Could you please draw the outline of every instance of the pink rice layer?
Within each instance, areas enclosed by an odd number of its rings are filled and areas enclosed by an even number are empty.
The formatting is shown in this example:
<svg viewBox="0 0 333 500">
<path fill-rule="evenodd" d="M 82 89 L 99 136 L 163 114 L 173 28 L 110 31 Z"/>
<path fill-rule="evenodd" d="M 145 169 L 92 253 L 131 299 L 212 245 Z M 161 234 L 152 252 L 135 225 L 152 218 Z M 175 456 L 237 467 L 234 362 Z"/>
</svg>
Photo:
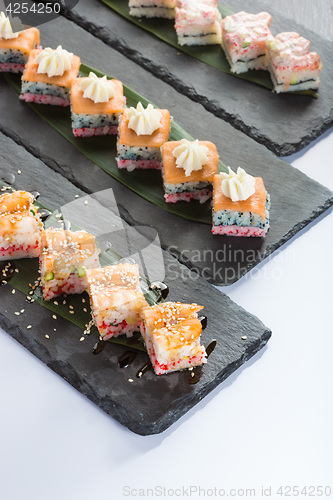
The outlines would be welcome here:
<svg viewBox="0 0 333 500">
<path fill-rule="evenodd" d="M 226 225 L 219 225 L 217 226 L 213 224 L 212 231 L 213 234 L 226 235 L 232 236 L 255 237 L 262 237 L 266 236 L 267 231 L 268 230 L 253 226 L 248 226 Z"/>
<path fill-rule="evenodd" d="M 114 126 L 94 127 L 84 127 L 73 129 L 73 133 L 75 137 L 90 137 L 95 136 L 112 135 L 116 135 L 118 132 L 118 127 L 119 126 L 115 125 Z"/>
<path fill-rule="evenodd" d="M 25 68 L 25 64 L 11 63 L 0 63 L 0 72 L 23 73 L 23 72 Z"/>
<path fill-rule="evenodd" d="M 117 159 L 117 165 L 119 169 L 126 169 L 130 171 L 131 171 L 135 169 L 161 169 L 161 162 L 158 160 L 131 160 Z"/>
<path fill-rule="evenodd" d="M 32 102 L 40 104 L 46 104 L 64 106 L 69 106 L 70 104 L 70 100 L 62 97 L 43 94 L 36 94 L 27 92 L 20 95 L 20 99 L 25 101 L 26 102 Z"/>
<path fill-rule="evenodd" d="M 212 195 L 212 190 L 207 188 L 193 192 L 185 192 L 170 194 L 165 194 L 164 197 L 166 202 L 169 203 L 175 203 L 179 201 L 184 201 L 188 202 L 194 199 L 195 200 L 199 200 L 201 204 L 202 203 L 206 202 Z"/>
<path fill-rule="evenodd" d="M 0 260 L 6 260 L 24 258 L 34 258 L 39 256 L 39 245 L 37 242 L 35 246 L 28 245 L 30 246 L 23 245 L 17 246 L 18 245 L 10 246 L 5 248 L 0 246 Z"/>
</svg>

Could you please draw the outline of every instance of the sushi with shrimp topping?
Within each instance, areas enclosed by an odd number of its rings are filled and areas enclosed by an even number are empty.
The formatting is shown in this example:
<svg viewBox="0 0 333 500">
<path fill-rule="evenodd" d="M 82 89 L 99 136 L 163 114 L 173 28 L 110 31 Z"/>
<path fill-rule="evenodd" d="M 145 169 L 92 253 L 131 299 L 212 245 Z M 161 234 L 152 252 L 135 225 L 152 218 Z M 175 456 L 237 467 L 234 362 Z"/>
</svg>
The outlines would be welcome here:
<svg viewBox="0 0 333 500">
<path fill-rule="evenodd" d="M 0 196 L 0 260 L 6 260 L 24 258 L 33 258 L 39 256 L 40 235 L 43 226 L 38 213 L 38 209 L 34 204 L 34 197 L 31 193 L 23 191 L 15 191 L 12 193 L 5 193 Z"/>
<path fill-rule="evenodd" d="M 86 273 L 89 268 L 99 267 L 99 252 L 96 246 L 95 237 L 85 231 L 73 231 L 62 229 L 49 228 L 42 232 L 40 254 L 40 269 L 44 300 L 49 300 L 63 294 L 81 294 L 86 290 L 87 284 Z"/>
<path fill-rule="evenodd" d="M 140 330 L 140 312 L 142 308 L 148 305 L 142 292 L 139 281 L 139 268 L 137 264 L 124 263 L 120 263 L 102 268 L 91 269 L 87 271 L 88 288 L 93 316 L 101 338 L 105 340 L 124 334 L 129 337 L 136 331 Z"/>
<path fill-rule="evenodd" d="M 141 333 L 145 343 L 154 370 L 157 375 L 161 375 L 169 372 L 181 370 L 201 365 L 207 362 L 205 349 L 200 343 L 200 337 L 202 330 L 202 325 L 198 316 L 198 312 L 204 307 L 196 304 L 183 304 L 179 302 L 166 302 L 149 307 L 143 308 L 141 314 Z"/>
</svg>

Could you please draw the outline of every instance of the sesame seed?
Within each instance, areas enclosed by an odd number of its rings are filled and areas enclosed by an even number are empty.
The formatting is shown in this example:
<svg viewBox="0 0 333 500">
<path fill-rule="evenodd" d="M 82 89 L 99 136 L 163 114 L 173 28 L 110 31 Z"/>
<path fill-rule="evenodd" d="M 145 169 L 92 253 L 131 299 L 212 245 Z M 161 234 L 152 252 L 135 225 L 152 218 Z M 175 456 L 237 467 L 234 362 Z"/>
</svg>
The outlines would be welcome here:
<svg viewBox="0 0 333 500">
<path fill-rule="evenodd" d="M 87 312 L 87 308 L 83 308 L 83 311 L 86 312 Z"/>
<path fill-rule="evenodd" d="M 195 375 L 195 373 L 193 371 L 191 374 L 191 377 L 194 377 Z"/>
<path fill-rule="evenodd" d="M 56 301 L 54 301 L 54 305 L 58 306 L 58 302 Z"/>
<path fill-rule="evenodd" d="M 74 311 L 72 310 L 69 311 L 70 314 L 74 314 Z"/>
<path fill-rule="evenodd" d="M 80 343 L 81 342 L 85 340 L 85 338 L 83 335 L 80 339 Z"/>
<path fill-rule="evenodd" d="M 241 336 L 242 340 L 246 340 L 247 338 L 247 336 L 242 336 L 242 338 Z"/>
<path fill-rule="evenodd" d="M 128 380 L 131 384 L 133 381 L 133 379 L 129 378 Z"/>
<path fill-rule="evenodd" d="M 21 174 L 21 170 L 18 170 L 17 173 L 20 174 Z"/>
<path fill-rule="evenodd" d="M 54 314 L 53 316 L 52 314 L 52 318 L 56 320 L 57 318 L 58 317 Z"/>
<path fill-rule="evenodd" d="M 21 314 L 18 312 L 14 312 L 15 315 L 19 316 Z"/>
<path fill-rule="evenodd" d="M 85 200 L 84 203 L 86 206 L 88 204 L 88 200 Z"/>
<path fill-rule="evenodd" d="M 87 302 L 86 301 L 83 297 L 82 302 L 83 303 Z"/>
<path fill-rule="evenodd" d="M 56 328 L 54 328 L 54 331 L 56 331 Z"/>
<path fill-rule="evenodd" d="M 33 326 L 29 325 L 28 324 L 27 329 L 31 329 L 32 327 Z"/>
<path fill-rule="evenodd" d="M 75 195 L 75 198 L 78 198 L 79 196 L 80 195 Z"/>
<path fill-rule="evenodd" d="M 12 292 L 12 294 L 15 294 L 15 289 L 13 289 Z"/>
<path fill-rule="evenodd" d="M 49 334 L 48 336 L 46 333 L 45 338 L 49 339 Z"/>
<path fill-rule="evenodd" d="M 23 308 L 20 312 L 20 313 L 24 313 L 25 310 Z"/>
</svg>

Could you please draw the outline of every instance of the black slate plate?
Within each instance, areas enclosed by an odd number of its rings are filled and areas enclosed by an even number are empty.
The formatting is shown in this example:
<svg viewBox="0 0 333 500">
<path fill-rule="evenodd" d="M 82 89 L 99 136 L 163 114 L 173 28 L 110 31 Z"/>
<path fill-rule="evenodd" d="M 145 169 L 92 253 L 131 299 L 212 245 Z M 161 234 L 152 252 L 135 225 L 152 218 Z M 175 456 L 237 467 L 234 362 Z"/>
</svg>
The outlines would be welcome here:
<svg viewBox="0 0 333 500">
<path fill-rule="evenodd" d="M 64 9 L 63 14 L 73 20 L 117 50 L 195 101 L 217 116 L 225 119 L 244 132 L 266 146 L 280 156 L 289 155 L 300 150 L 329 128 L 333 122 L 333 67 L 331 63 L 331 56 L 333 49 L 333 43 L 310 31 L 287 17 L 282 15 L 259 0 L 253 0 L 250 5 L 242 0 L 235 0 L 227 5 L 235 11 L 244 10 L 255 12 L 268 9 L 273 16 L 271 27 L 274 34 L 284 31 L 297 31 L 310 40 L 312 48 L 320 54 L 324 68 L 321 77 L 320 97 L 316 100 L 309 96 L 275 95 L 266 89 L 221 72 L 192 58 L 163 42 L 117 14 L 98 0 L 81 0 L 72 10 Z M 311 2 L 307 6 L 311 10 Z"/>
<path fill-rule="evenodd" d="M 56 321 L 52 317 L 53 313 L 37 303 L 27 304 L 25 295 L 18 291 L 13 295 L 10 283 L 0 287 L 0 324 L 6 331 L 63 378 L 107 413 L 134 432 L 144 435 L 162 432 L 178 419 L 264 346 L 272 333 L 258 319 L 237 305 L 198 276 L 193 277 L 188 269 L 180 264 L 167 253 L 163 252 L 165 280 L 170 286 L 170 300 L 201 302 L 203 297 L 208 324 L 202 335 L 203 344 L 207 346 L 214 338 L 218 341 L 205 367 L 194 370 L 195 377 L 188 371 L 157 377 L 150 370 L 141 377 L 136 376 L 149 359 L 146 353 L 137 350 L 134 361 L 127 367 L 121 368 L 118 361 L 129 348 L 109 343 L 98 356 L 91 353 L 97 338 L 91 335 L 81 342 L 82 330 L 59 316 Z M 74 199 L 75 195 L 83 196 L 83 192 L 10 139 L 0 134 L 1 170 L 17 175 L 14 187 L 36 191 L 36 183 L 41 194 L 40 201 L 54 209 Z M 18 177 L 17 163 L 28 166 Z M 13 314 L 23 309 L 24 313 L 17 315 Z"/>
</svg>

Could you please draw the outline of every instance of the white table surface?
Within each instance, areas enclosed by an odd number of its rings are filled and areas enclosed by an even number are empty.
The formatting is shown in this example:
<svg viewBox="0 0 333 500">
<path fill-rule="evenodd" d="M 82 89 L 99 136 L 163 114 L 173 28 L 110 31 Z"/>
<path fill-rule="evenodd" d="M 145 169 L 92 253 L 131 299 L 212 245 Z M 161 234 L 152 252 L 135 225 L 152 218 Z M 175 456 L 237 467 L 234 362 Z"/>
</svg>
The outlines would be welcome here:
<svg viewBox="0 0 333 500">
<path fill-rule="evenodd" d="M 332 254 L 333 241 L 332 230 L 333 214 L 330 210 L 300 233 L 279 251 L 234 285 L 222 289 L 236 302 L 259 317 L 273 332 L 272 338 L 264 349 L 169 429 L 160 435 L 144 437 L 134 434 L 116 422 L 69 385 L 8 335 L 0 329 L 0 500 L 76 500 L 137 498 L 196 498 L 225 496 L 261 498 L 263 488 L 272 487 L 271 498 L 284 498 L 277 494 L 279 486 L 331 486 L 333 495 L 333 444 L 332 361 L 333 340 L 332 289 L 333 277 Z M 302 152 L 288 159 L 295 166 L 319 182 L 333 190 L 333 134 L 332 129 Z"/>
</svg>

